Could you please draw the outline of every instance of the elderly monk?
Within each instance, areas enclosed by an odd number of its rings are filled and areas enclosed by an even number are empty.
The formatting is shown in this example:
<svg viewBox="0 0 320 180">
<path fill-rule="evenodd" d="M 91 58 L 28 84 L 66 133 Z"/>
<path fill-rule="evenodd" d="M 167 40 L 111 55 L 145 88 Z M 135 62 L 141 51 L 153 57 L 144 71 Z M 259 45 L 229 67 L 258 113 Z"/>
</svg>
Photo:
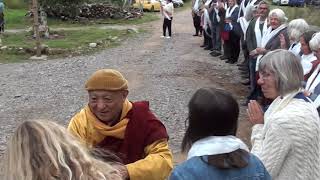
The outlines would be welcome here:
<svg viewBox="0 0 320 180">
<path fill-rule="evenodd" d="M 89 95 L 89 103 L 78 113 L 72 118 L 68 128 L 70 132 L 78 137 L 88 145 L 94 148 L 100 148 L 110 150 L 119 156 L 126 165 L 126 170 L 123 171 L 124 178 L 134 180 L 162 180 L 167 178 L 173 167 L 172 160 L 172 155 L 169 149 L 168 142 L 168 135 L 165 127 L 150 110 L 148 102 L 144 101 L 138 102 L 131 102 L 127 99 L 128 91 L 128 83 L 121 73 L 112 69 L 103 69 L 95 72 L 86 82 L 85 87 Z"/>
</svg>

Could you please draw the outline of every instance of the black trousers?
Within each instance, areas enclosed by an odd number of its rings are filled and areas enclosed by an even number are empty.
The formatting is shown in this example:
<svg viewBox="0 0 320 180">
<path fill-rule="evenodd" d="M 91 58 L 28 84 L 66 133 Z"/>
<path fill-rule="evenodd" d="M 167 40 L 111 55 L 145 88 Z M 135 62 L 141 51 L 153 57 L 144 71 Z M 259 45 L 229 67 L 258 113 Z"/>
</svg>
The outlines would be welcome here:
<svg viewBox="0 0 320 180">
<path fill-rule="evenodd" d="M 240 50 L 240 39 L 239 35 L 237 35 L 234 31 L 230 31 L 229 40 L 225 41 L 225 46 L 224 53 L 228 58 L 230 61 L 235 62 L 237 61 L 239 56 Z"/>
<path fill-rule="evenodd" d="M 0 13 L 0 32 L 4 32 L 4 14 L 2 13 Z"/>
<path fill-rule="evenodd" d="M 200 34 L 202 33 L 201 22 L 201 17 L 197 15 L 194 15 L 193 19 L 193 23 L 196 31 L 196 35 L 198 35 L 200 31 Z"/>
<path fill-rule="evenodd" d="M 171 20 L 170 20 L 166 18 L 164 18 L 163 25 L 163 36 L 166 36 L 166 29 L 168 29 L 169 36 L 171 37 L 172 30 L 171 32 L 172 21 L 173 17 L 171 17 Z"/>
</svg>

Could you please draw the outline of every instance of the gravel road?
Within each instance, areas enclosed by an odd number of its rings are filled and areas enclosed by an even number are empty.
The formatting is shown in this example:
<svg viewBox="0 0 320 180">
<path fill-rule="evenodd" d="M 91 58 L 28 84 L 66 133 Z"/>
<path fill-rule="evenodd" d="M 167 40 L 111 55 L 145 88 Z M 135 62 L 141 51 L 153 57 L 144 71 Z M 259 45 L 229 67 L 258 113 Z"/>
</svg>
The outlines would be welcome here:
<svg viewBox="0 0 320 180">
<path fill-rule="evenodd" d="M 66 125 L 72 116 L 82 108 L 87 103 L 87 94 L 84 88 L 84 84 L 89 75 L 101 68 L 116 68 L 125 75 L 129 81 L 129 100 L 149 100 L 152 109 L 166 126 L 170 136 L 170 145 L 174 153 L 178 154 L 182 137 L 185 130 L 185 120 L 187 116 L 187 104 L 192 94 L 200 87 L 209 86 L 222 88 L 233 93 L 239 102 L 243 101 L 248 89 L 239 83 L 240 79 L 236 65 L 227 64 L 217 58 L 211 57 L 208 52 L 200 48 L 202 38 L 191 36 L 194 33 L 190 11 L 186 10 L 175 14 L 173 21 L 173 38 L 169 39 L 160 38 L 162 29 L 162 20 L 142 25 L 143 27 L 148 29 L 150 33 L 141 33 L 134 37 L 123 42 L 121 46 L 103 51 L 93 55 L 45 61 L 36 61 L 32 62 L 0 65 L 0 155 L 5 150 L 7 138 L 15 129 L 18 124 L 25 120 L 32 119 L 48 119 Z M 244 107 L 241 107 L 240 128 L 239 136 L 248 143 L 249 126 L 244 115 Z"/>
</svg>

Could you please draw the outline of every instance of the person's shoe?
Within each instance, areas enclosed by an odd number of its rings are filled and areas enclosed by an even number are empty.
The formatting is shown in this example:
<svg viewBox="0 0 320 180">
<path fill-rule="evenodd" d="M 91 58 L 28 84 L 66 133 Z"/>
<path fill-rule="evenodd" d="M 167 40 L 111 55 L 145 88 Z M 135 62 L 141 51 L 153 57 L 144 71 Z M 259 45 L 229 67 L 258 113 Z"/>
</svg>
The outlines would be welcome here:
<svg viewBox="0 0 320 180">
<path fill-rule="evenodd" d="M 239 82 L 244 85 L 250 85 L 250 81 L 248 79 L 246 80 Z"/>
<path fill-rule="evenodd" d="M 220 56 L 221 54 L 221 53 L 216 51 L 212 51 L 211 53 L 210 51 L 210 55 L 214 57 Z"/>
<path fill-rule="evenodd" d="M 237 61 L 230 60 L 230 59 L 226 61 L 226 63 L 233 64 Z"/>
<path fill-rule="evenodd" d="M 162 38 L 166 37 L 162 35 L 163 36 L 159 36 Z"/>
<path fill-rule="evenodd" d="M 172 37 L 170 36 L 166 36 L 167 39 L 170 39 Z"/>
<path fill-rule="evenodd" d="M 203 49 L 205 50 L 209 50 L 212 49 L 208 46 L 207 46 Z"/>
<path fill-rule="evenodd" d="M 204 45 L 200 45 L 200 47 L 205 47 L 207 45 L 202 44 Z"/>
<path fill-rule="evenodd" d="M 247 71 L 240 71 L 240 74 L 243 75 L 248 75 L 250 73 Z"/>
<path fill-rule="evenodd" d="M 239 65 L 238 70 L 243 71 L 248 71 L 248 67 L 240 66 Z"/>
<path fill-rule="evenodd" d="M 198 34 L 194 34 L 191 36 L 198 36 Z"/>
<path fill-rule="evenodd" d="M 220 57 L 221 60 L 225 60 L 229 58 L 223 55 L 221 56 Z"/>
<path fill-rule="evenodd" d="M 241 74 L 241 78 L 245 79 L 249 79 L 249 74 Z"/>
</svg>

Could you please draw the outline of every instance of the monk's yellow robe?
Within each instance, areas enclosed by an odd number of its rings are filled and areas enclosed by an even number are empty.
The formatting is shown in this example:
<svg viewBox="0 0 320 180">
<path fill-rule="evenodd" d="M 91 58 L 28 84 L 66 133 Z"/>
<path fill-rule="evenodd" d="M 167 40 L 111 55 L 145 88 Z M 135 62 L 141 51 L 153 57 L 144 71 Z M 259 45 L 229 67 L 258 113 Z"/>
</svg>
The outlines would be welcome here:
<svg viewBox="0 0 320 180">
<path fill-rule="evenodd" d="M 123 105 L 121 117 L 119 122 L 113 126 L 109 126 L 103 123 L 97 119 L 88 106 L 84 108 L 72 118 L 69 124 L 68 129 L 71 133 L 77 137 L 82 141 L 89 147 L 93 147 L 106 138 L 112 136 L 120 139 L 124 139 L 126 127 L 128 123 L 129 119 L 125 118 L 127 114 L 132 107 L 132 103 L 126 100 Z M 133 163 L 127 164 L 126 166 L 131 180 L 162 180 L 166 179 L 169 175 L 173 167 L 172 156 L 168 143 L 167 139 L 162 139 L 152 143 L 144 148 L 144 159 L 139 160 Z"/>
</svg>

